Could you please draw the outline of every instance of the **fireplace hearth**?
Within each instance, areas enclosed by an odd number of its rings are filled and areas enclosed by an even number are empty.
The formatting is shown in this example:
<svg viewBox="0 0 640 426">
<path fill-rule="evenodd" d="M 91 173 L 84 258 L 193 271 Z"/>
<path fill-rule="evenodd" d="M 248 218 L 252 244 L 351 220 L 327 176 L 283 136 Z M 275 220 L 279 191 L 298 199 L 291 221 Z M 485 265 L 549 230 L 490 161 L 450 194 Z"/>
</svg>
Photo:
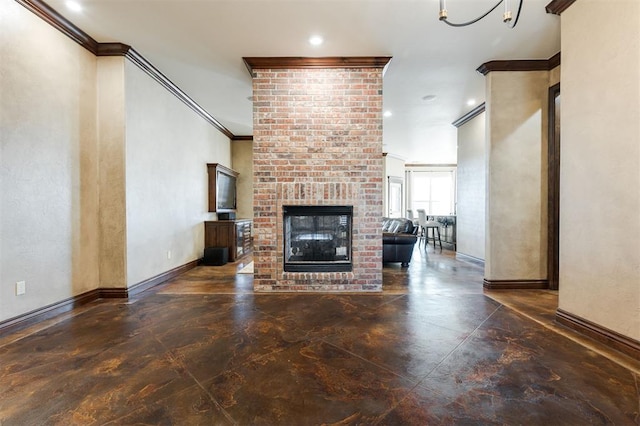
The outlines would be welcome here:
<svg viewBox="0 0 640 426">
<path fill-rule="evenodd" d="M 352 228 L 353 206 L 305 206 L 297 205 L 295 206 L 283 206 L 284 224 L 284 271 L 291 272 L 340 272 L 352 270 Z"/>
</svg>

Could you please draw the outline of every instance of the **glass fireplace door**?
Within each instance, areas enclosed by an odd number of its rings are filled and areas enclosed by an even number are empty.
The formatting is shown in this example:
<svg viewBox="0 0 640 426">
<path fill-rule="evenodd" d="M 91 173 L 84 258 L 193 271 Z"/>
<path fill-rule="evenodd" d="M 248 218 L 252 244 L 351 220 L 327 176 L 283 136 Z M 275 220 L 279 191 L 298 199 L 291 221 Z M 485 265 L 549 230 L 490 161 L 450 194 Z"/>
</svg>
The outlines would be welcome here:
<svg viewBox="0 0 640 426">
<path fill-rule="evenodd" d="M 284 206 L 284 254 L 285 262 L 283 270 L 297 272 L 311 272 L 348 271 L 352 270 L 351 248 L 352 244 L 352 206 Z"/>
</svg>

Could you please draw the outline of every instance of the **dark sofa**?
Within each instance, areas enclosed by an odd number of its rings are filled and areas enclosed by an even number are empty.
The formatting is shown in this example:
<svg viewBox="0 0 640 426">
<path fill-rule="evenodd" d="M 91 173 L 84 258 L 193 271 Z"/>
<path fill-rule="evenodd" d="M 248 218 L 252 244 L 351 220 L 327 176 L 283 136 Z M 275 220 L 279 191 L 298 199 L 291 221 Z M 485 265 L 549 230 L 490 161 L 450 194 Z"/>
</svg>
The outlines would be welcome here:
<svg viewBox="0 0 640 426">
<path fill-rule="evenodd" d="M 383 218 L 383 262 L 400 262 L 402 267 L 407 267 L 411 259 L 414 247 L 417 240 L 417 234 L 418 228 L 414 226 L 412 220 L 403 218 Z"/>
</svg>

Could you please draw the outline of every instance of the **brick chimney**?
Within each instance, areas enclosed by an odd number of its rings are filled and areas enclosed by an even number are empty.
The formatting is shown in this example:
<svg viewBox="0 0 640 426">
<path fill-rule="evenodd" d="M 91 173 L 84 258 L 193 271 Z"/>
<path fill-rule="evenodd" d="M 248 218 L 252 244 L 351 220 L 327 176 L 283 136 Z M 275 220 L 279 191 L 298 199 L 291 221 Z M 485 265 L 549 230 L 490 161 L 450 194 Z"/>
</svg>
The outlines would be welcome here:
<svg viewBox="0 0 640 426">
<path fill-rule="evenodd" d="M 382 240 L 381 225 L 383 198 L 382 111 L 382 71 L 391 58 L 385 57 L 341 58 L 243 58 L 253 78 L 254 232 L 254 291 L 312 291 L 327 292 L 350 291 L 382 291 Z M 352 271 L 284 272 L 283 206 L 332 206 L 353 206 Z"/>
</svg>

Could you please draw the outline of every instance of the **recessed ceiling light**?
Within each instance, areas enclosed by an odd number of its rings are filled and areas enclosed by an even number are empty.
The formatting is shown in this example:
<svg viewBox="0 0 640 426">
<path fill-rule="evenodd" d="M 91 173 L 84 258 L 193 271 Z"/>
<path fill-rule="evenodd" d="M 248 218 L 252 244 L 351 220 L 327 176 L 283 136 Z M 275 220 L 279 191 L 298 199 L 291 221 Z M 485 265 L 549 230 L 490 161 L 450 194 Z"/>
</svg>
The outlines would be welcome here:
<svg viewBox="0 0 640 426">
<path fill-rule="evenodd" d="M 423 100 L 427 102 L 430 102 L 436 99 L 437 96 L 435 95 L 425 95 L 427 96 L 423 96 L 422 99 Z"/>
<path fill-rule="evenodd" d="M 390 111 L 385 111 L 383 115 L 385 117 L 390 117 L 392 116 L 392 112 Z"/>
<path fill-rule="evenodd" d="M 71 10 L 71 11 L 78 12 L 82 11 L 82 6 L 77 2 L 71 0 L 67 0 L 65 4 L 67 8 Z"/>
<path fill-rule="evenodd" d="M 468 106 L 472 106 L 476 104 L 476 100 L 474 99 L 469 99 L 469 101 L 468 99 L 466 103 L 467 105 Z"/>
<path fill-rule="evenodd" d="M 323 42 L 323 38 L 320 36 L 313 36 L 309 38 L 309 43 L 314 46 L 318 46 L 322 44 Z"/>
</svg>

